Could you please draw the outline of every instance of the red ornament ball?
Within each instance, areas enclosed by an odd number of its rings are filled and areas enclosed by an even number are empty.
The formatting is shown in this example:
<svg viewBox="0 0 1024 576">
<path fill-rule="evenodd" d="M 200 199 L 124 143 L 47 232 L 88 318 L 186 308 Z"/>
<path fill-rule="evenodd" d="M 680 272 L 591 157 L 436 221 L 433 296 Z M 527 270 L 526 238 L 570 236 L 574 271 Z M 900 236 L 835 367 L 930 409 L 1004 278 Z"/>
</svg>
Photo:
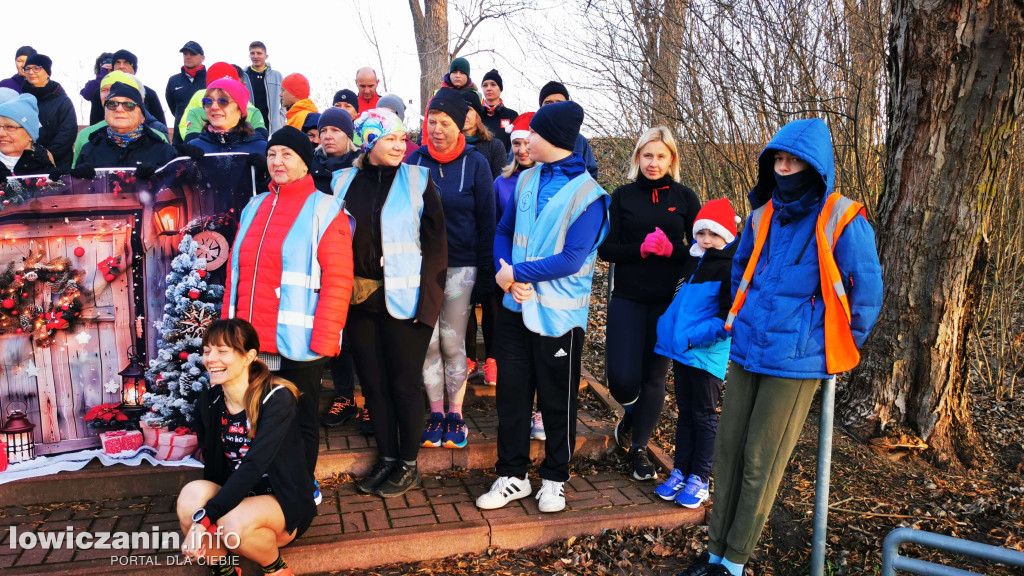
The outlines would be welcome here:
<svg viewBox="0 0 1024 576">
<path fill-rule="evenodd" d="M 191 289 L 188 294 L 189 298 L 193 299 L 194 300 L 198 299 L 200 296 L 200 291 L 197 289 Z"/>
<path fill-rule="evenodd" d="M 19 327 L 19 328 L 16 329 L 16 333 L 20 333 L 19 334 L 23 332 L 23 329 Z"/>
<path fill-rule="evenodd" d="M 189 354 L 187 351 L 183 351 L 179 353 L 179 358 L 182 360 L 187 360 L 189 356 Z"/>
<path fill-rule="evenodd" d="M 17 283 L 18 282 L 22 281 L 22 275 L 18 274 L 17 273 L 14 277 L 14 279 Z"/>
<path fill-rule="evenodd" d="M 69 305 L 67 304 L 63 304 L 61 308 L 62 308 L 62 310 L 66 311 L 69 309 Z"/>
<path fill-rule="evenodd" d="M 21 298 L 27 298 L 29 296 L 27 292 L 23 292 L 21 296 L 23 297 Z"/>
<path fill-rule="evenodd" d="M 9 313 L 13 316 L 20 314 L 18 313 L 20 312 L 16 309 L 14 309 Z"/>
<path fill-rule="evenodd" d="M 80 258 L 84 256 L 85 255 L 85 251 L 84 247 L 79 246 L 74 249 L 74 254 L 75 256 Z"/>
<path fill-rule="evenodd" d="M 14 307 L 15 306 L 15 302 L 12 298 L 7 298 L 2 301 L 2 306 L 6 309 L 10 309 Z"/>
<path fill-rule="evenodd" d="M 111 283 L 112 282 L 116 279 L 116 275 L 112 273 L 108 273 L 104 275 L 104 279 L 107 283 Z"/>
<path fill-rule="evenodd" d="M 50 282 L 54 282 L 56 281 L 56 277 L 54 276 L 50 276 L 49 279 Z"/>
<path fill-rule="evenodd" d="M 207 275 L 207 271 L 205 270 L 198 270 L 197 272 L 198 276 L 202 279 L 206 277 Z"/>
</svg>

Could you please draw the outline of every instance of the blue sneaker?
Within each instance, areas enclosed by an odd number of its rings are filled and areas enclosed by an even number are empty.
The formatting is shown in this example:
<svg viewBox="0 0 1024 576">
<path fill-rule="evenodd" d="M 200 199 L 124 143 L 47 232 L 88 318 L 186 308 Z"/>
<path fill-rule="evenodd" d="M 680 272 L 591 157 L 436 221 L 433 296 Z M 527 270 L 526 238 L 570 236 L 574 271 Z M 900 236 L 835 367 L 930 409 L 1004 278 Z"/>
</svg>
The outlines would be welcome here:
<svg viewBox="0 0 1024 576">
<path fill-rule="evenodd" d="M 675 499 L 678 493 L 682 490 L 686 483 L 686 479 L 681 471 L 677 469 L 673 469 L 672 473 L 667 480 L 655 489 L 655 494 L 665 500 L 670 501 Z"/>
<path fill-rule="evenodd" d="M 436 448 L 442 446 L 442 437 L 445 426 L 445 414 L 438 412 L 433 412 L 431 415 L 421 436 L 421 447 L 431 447 Z"/>
<path fill-rule="evenodd" d="M 699 477 L 695 475 L 690 475 L 687 480 L 684 488 L 679 492 L 675 498 L 675 502 L 681 506 L 694 509 L 699 507 L 708 499 L 709 493 L 709 483 L 704 481 Z"/>
<path fill-rule="evenodd" d="M 445 430 L 443 436 L 445 448 L 462 448 L 466 446 L 468 438 L 468 428 L 460 414 L 449 413 L 445 421 Z"/>
<path fill-rule="evenodd" d="M 319 486 L 318 482 L 314 479 L 314 501 L 316 505 L 320 505 L 322 502 L 322 495 Z"/>
</svg>

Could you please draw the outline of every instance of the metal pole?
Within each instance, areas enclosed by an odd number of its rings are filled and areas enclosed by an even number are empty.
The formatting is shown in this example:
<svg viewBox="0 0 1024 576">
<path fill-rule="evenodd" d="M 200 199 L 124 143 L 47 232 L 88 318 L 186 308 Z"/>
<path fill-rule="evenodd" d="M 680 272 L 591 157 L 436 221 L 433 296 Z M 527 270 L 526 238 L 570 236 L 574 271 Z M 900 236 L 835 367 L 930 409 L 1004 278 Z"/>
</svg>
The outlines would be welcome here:
<svg viewBox="0 0 1024 576">
<path fill-rule="evenodd" d="M 819 427 L 819 439 L 815 496 L 811 565 L 811 576 L 824 576 L 827 528 L 828 504 L 829 499 L 831 456 L 832 449 L 835 384 L 835 377 L 824 380 L 821 401 L 821 413 Z"/>
</svg>

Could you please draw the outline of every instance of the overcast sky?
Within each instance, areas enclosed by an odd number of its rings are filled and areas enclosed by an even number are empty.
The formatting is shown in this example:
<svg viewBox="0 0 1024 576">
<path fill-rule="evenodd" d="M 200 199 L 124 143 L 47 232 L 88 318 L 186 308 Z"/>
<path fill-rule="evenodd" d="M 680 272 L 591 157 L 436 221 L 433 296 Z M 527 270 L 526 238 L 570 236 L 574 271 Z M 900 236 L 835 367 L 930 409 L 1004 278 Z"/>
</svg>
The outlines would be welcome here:
<svg viewBox="0 0 1024 576">
<path fill-rule="evenodd" d="M 283 73 L 302 72 L 311 82 L 313 102 L 321 109 L 330 105 L 333 93 L 340 88 L 355 89 L 354 72 L 362 66 L 373 66 L 386 84 L 378 88 L 380 94 L 395 93 L 419 107 L 419 67 L 408 0 L 305 0 L 294 3 L 259 0 L 244 2 L 171 3 L 178 10 L 166 12 L 167 3 L 131 2 L 108 3 L 65 0 L 42 0 L 35 11 L 19 11 L 23 17 L 33 16 L 23 25 L 8 25 L 0 38 L 0 78 L 14 74 L 14 55 L 18 47 L 28 44 L 53 59 L 52 79 L 60 83 L 76 105 L 81 125 L 87 123 L 90 106 L 78 93 L 93 74 L 94 61 L 101 52 L 127 48 L 139 57 L 138 77 L 163 98 L 168 77 L 179 71 L 183 61 L 178 51 L 187 40 L 198 41 L 204 49 L 207 67 L 220 60 L 247 67 L 249 41 L 260 40 L 267 44 L 270 65 Z M 552 0 L 536 0 L 537 9 L 497 21 L 487 21 L 475 31 L 469 46 L 463 50 L 471 64 L 471 78 L 479 85 L 484 74 L 493 67 L 500 70 L 505 85 L 504 100 L 508 106 L 521 112 L 536 110 L 538 88 L 561 72 L 563 80 L 572 83 L 571 70 L 557 70 L 547 59 L 523 56 L 531 50 L 529 29 L 539 30 L 553 21 L 565 22 L 564 11 Z M 453 34 L 462 27 L 456 10 L 449 8 L 450 28 Z M 381 49 L 379 55 L 364 32 L 374 29 Z M 570 27 L 560 33 L 573 33 Z"/>
</svg>

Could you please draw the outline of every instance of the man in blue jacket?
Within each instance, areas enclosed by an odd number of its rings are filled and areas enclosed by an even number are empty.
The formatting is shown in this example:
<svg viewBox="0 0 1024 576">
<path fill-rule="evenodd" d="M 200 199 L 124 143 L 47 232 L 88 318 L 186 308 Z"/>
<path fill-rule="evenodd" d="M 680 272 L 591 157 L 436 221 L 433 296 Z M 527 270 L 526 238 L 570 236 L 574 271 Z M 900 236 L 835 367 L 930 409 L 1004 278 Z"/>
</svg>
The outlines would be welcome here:
<svg viewBox="0 0 1024 576">
<path fill-rule="evenodd" d="M 837 285 L 822 286 L 816 230 L 821 214 L 832 211 L 831 195 L 835 177 L 831 136 L 827 125 L 820 119 L 791 121 L 778 132 L 760 155 L 758 183 L 749 195 L 753 211 L 738 245 L 732 268 L 733 293 L 738 294 L 726 323 L 733 333 L 726 392 L 714 450 L 715 503 L 712 512 L 707 553 L 680 574 L 686 576 L 740 576 L 760 536 L 819 383 L 830 376 L 830 360 L 836 356 L 836 340 L 826 338 L 826 302 L 836 302 Z M 852 202 L 843 199 L 856 215 L 838 233 L 831 259 L 823 252 L 820 262 L 837 267 L 850 312 L 839 327 L 850 337 L 852 347 L 861 348 L 878 317 L 882 301 L 881 271 L 871 226 Z"/>
<path fill-rule="evenodd" d="M 165 92 L 165 99 L 169 108 L 174 113 L 174 131 L 172 143 L 181 145 L 183 136 L 178 129 L 187 107 L 194 93 L 200 90 L 205 90 L 207 83 L 206 72 L 204 64 L 205 56 L 202 48 L 197 42 L 189 41 L 179 50 L 183 56 L 183 65 L 180 72 L 169 78 Z"/>
</svg>

